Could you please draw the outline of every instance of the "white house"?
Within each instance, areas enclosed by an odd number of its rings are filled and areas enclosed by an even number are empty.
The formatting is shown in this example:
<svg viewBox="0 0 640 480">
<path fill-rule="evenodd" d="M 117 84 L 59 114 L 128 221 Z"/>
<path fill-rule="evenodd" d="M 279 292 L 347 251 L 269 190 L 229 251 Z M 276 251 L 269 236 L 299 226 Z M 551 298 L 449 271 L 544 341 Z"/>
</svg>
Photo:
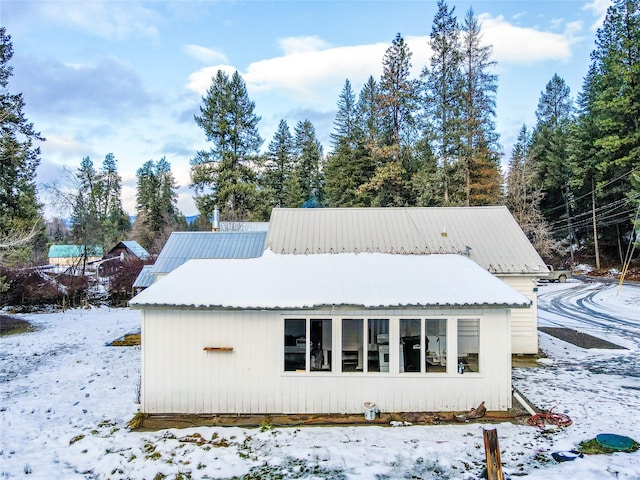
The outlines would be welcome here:
<svg viewBox="0 0 640 480">
<path fill-rule="evenodd" d="M 537 315 L 537 280 L 548 275 L 547 267 L 507 208 L 503 206 L 486 207 L 390 208 L 335 208 L 295 209 L 277 208 L 272 211 L 265 248 L 281 254 L 305 254 L 359 252 L 372 252 L 411 255 L 446 254 L 460 254 L 466 256 L 531 300 L 531 308 L 514 311 L 512 315 L 512 354 L 538 354 Z"/>
<path fill-rule="evenodd" d="M 374 402 L 382 412 L 465 411 L 484 401 L 488 410 L 505 410 L 511 406 L 511 312 L 530 306 L 531 301 L 463 255 L 397 255 L 366 253 L 359 254 L 279 255 L 267 250 L 261 258 L 190 260 L 133 298 L 129 306 L 142 311 L 142 412 L 150 414 L 257 414 L 362 413 L 364 402 Z"/>
</svg>

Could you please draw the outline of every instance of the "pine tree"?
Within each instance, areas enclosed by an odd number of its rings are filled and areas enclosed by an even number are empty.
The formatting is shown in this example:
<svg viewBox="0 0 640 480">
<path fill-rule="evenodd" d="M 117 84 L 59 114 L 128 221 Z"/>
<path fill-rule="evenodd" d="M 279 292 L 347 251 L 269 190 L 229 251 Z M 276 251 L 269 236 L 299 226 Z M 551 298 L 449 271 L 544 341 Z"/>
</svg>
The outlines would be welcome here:
<svg viewBox="0 0 640 480">
<path fill-rule="evenodd" d="M 103 245 L 103 230 L 99 215 L 98 203 L 100 195 L 100 180 L 99 175 L 90 157 L 84 157 L 76 174 L 75 179 L 77 184 L 72 201 L 73 212 L 71 218 L 71 233 L 74 243 L 83 246 L 83 253 L 80 268 L 84 275 L 88 257 L 96 255 L 96 247 Z"/>
<path fill-rule="evenodd" d="M 416 135 L 416 116 L 418 109 L 418 85 L 416 81 L 409 78 L 412 54 L 401 35 L 397 34 L 390 47 L 386 50 L 383 60 L 383 72 L 378 86 L 377 111 L 380 116 L 379 138 L 371 152 L 375 172 L 369 181 L 359 187 L 359 192 L 370 197 L 372 206 L 394 206 L 409 204 L 409 179 L 415 168 L 412 152 L 412 144 Z"/>
<path fill-rule="evenodd" d="M 492 48 L 482 44 L 481 27 L 471 7 L 466 14 L 462 28 L 461 54 L 463 79 L 461 92 L 461 140 L 460 163 L 465 176 L 465 189 L 466 205 L 490 205 L 500 203 L 502 179 L 500 171 L 500 149 L 494 120 L 495 116 L 495 97 L 497 90 L 497 76 L 489 71 L 496 65 L 491 59 Z"/>
<path fill-rule="evenodd" d="M 455 8 L 449 9 L 444 0 L 438 0 L 438 10 L 434 18 L 430 39 L 430 46 L 433 53 L 430 59 L 430 68 L 425 68 L 422 73 L 425 84 L 425 107 L 429 123 L 434 132 L 434 152 L 440 163 L 444 205 L 463 204 L 465 196 L 464 187 L 464 175 L 458 163 L 461 146 L 461 106 L 460 93 L 462 89 L 460 40 L 460 29 L 454 13 Z"/>
<path fill-rule="evenodd" d="M 324 196 L 324 179 L 322 171 L 322 162 L 323 150 L 321 145 L 316 136 L 315 128 L 309 120 L 299 121 L 295 129 L 295 142 L 296 161 L 294 169 L 294 174 L 299 190 L 297 197 L 297 206 L 308 207 L 318 207 L 323 206 Z"/>
<path fill-rule="evenodd" d="M 121 178 L 117 171 L 117 162 L 113 154 L 109 153 L 105 157 L 100 172 L 96 169 L 90 157 L 84 157 L 75 177 L 77 185 L 73 200 L 72 229 L 71 233 L 75 242 L 86 247 L 101 247 L 105 249 L 109 248 L 126 237 L 131 228 L 129 218 L 122 208 L 121 197 Z M 94 252 L 88 251 L 86 256 L 93 256 Z"/>
<path fill-rule="evenodd" d="M 569 88 L 561 77 L 555 74 L 541 94 L 536 113 L 537 123 L 533 133 L 531 152 L 535 162 L 538 177 L 545 194 L 540 205 L 549 224 L 562 228 L 556 229 L 560 236 L 569 239 L 574 242 L 575 233 L 571 220 L 574 212 L 572 206 L 574 195 L 570 189 L 571 181 L 571 175 L 568 145 L 574 110 Z M 564 215 L 563 226 L 559 221 Z"/>
<path fill-rule="evenodd" d="M 101 243 L 107 248 L 114 245 L 119 241 L 125 239 L 131 229 L 130 219 L 123 209 L 121 198 L 122 180 L 117 170 L 117 161 L 111 152 L 105 158 L 102 165 L 100 195 L 101 210 L 99 216 L 103 227 L 104 237 Z"/>
<path fill-rule="evenodd" d="M 256 209 L 257 195 L 257 178 L 253 166 L 258 151 L 263 141 L 258 132 L 257 125 L 260 119 L 254 112 L 255 104 L 249 99 L 245 83 L 237 70 L 230 79 L 221 69 L 213 79 L 200 108 L 200 115 L 195 116 L 196 124 L 202 128 L 208 141 L 212 144 L 209 150 L 199 151 L 191 161 L 191 181 L 196 195 L 195 199 L 201 216 L 208 218 L 212 214 L 215 204 L 219 206 L 222 215 L 230 220 L 237 221 L 250 219 Z"/>
<path fill-rule="evenodd" d="M 333 207 L 351 207 L 364 205 L 363 198 L 358 196 L 357 192 L 359 187 L 370 179 L 372 174 L 372 167 L 369 153 L 367 149 L 364 131 L 358 113 L 358 106 L 348 78 L 338 100 L 338 110 L 334 122 L 334 130 L 331 134 L 333 150 L 329 156 L 324 170 L 326 183 L 325 189 L 327 205 Z"/>
<path fill-rule="evenodd" d="M 578 202 L 577 207 L 584 211 L 593 210 L 598 214 L 597 224 L 586 230 L 594 242 L 600 237 L 604 249 L 618 253 L 622 260 L 625 240 L 632 231 L 631 216 L 635 212 L 628 196 L 633 190 L 631 178 L 640 158 L 640 0 L 614 0 L 608 10 L 603 24 L 596 34 L 596 46 L 591 55 L 592 62 L 579 97 L 579 114 L 571 144 L 572 162 L 574 174 L 573 183 L 584 203 Z"/>
<path fill-rule="evenodd" d="M 13 49 L 11 38 L 4 27 L 0 27 L 0 240 L 19 236 L 28 237 L 35 226 L 38 233 L 35 237 L 44 238 L 44 223 L 39 202 L 37 198 L 36 181 L 36 170 L 40 162 L 40 149 L 34 144 L 46 140 L 34 129 L 33 124 L 28 122 L 23 111 L 25 104 L 22 94 L 11 94 L 8 87 L 10 78 L 13 74 L 13 69 L 9 64 L 13 56 Z M 32 243 L 26 244 L 8 254 L 2 255 L 7 263 L 26 261 L 32 250 Z"/>
<path fill-rule="evenodd" d="M 286 121 L 282 119 L 268 147 L 261 180 L 261 186 L 266 193 L 269 210 L 274 207 L 289 207 L 294 206 L 294 202 L 292 198 L 294 194 L 293 176 L 294 164 L 294 140 Z"/>
<path fill-rule="evenodd" d="M 137 181 L 137 192 L 136 196 L 137 204 L 136 220 L 134 224 L 133 233 L 135 240 L 153 253 L 158 253 L 166 241 L 171 232 L 186 227 L 186 222 L 177 207 L 177 185 L 171 170 L 170 164 L 164 156 L 157 163 L 152 160 L 147 161 L 136 171 Z"/>
<path fill-rule="evenodd" d="M 385 53 L 383 60 L 383 72 L 378 87 L 378 101 L 383 123 L 383 137 L 385 145 L 394 145 L 398 154 L 401 148 L 410 144 L 414 137 L 416 121 L 415 116 L 418 109 L 418 86 L 416 81 L 409 79 L 412 54 L 402 36 L 398 33 L 390 46 Z M 393 160 L 400 161 L 399 156 L 395 156 Z"/>
</svg>

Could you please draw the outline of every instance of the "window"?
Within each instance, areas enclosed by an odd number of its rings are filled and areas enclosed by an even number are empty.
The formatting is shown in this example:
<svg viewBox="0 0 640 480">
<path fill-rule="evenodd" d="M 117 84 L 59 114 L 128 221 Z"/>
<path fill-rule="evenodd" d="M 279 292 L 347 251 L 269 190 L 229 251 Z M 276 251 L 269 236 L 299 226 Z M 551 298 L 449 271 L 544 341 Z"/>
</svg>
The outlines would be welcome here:
<svg viewBox="0 0 640 480">
<path fill-rule="evenodd" d="M 284 347 L 285 351 L 284 356 L 285 363 L 284 368 L 285 371 L 306 371 L 306 319 L 285 319 L 284 340 Z"/>
<path fill-rule="evenodd" d="M 309 364 L 309 371 L 331 371 L 332 328 L 331 319 L 285 319 L 284 338 L 284 371 L 307 371 L 307 361 Z"/>
<path fill-rule="evenodd" d="M 363 371 L 363 319 L 342 319 L 342 372 L 348 372 Z"/>
<path fill-rule="evenodd" d="M 463 373 L 479 371 L 479 319 L 458 319 L 457 324 L 457 360 L 453 349 L 452 355 L 448 360 L 448 318 L 348 318 L 334 317 L 330 318 L 284 318 L 284 371 L 315 373 L 321 372 L 373 374 L 394 372 L 405 373 L 447 373 L 447 360 L 451 362 L 450 373 L 455 372 L 457 364 Z"/>
<path fill-rule="evenodd" d="M 434 372 L 446 372 L 447 336 L 447 323 L 446 319 L 425 319 L 425 346 L 426 350 L 425 359 L 425 370 L 427 373 Z"/>
<path fill-rule="evenodd" d="M 389 319 L 368 319 L 367 346 L 367 372 L 389 372 Z"/>
<path fill-rule="evenodd" d="M 429 373 L 446 372 L 447 348 L 447 319 L 399 319 L 399 372 L 425 372 Z"/>
<path fill-rule="evenodd" d="M 330 319 L 310 319 L 310 370 L 313 371 L 331 371 L 332 334 L 332 324 Z"/>
<path fill-rule="evenodd" d="M 479 345 L 480 341 L 479 323 L 479 319 L 458 319 L 457 335 L 458 337 L 458 373 L 479 372 Z"/>
<path fill-rule="evenodd" d="M 399 332 L 399 354 L 400 372 L 420 372 L 420 367 L 422 355 L 421 336 L 421 319 L 400 319 Z"/>
</svg>

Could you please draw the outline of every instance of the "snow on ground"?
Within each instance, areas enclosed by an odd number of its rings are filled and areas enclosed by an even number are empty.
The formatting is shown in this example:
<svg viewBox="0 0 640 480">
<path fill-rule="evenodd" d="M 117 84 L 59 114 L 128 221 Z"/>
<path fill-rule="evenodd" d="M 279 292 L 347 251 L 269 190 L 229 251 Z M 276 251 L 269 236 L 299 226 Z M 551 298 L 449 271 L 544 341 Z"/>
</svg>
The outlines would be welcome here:
<svg viewBox="0 0 640 480">
<path fill-rule="evenodd" d="M 135 415 L 140 355 L 138 347 L 110 347 L 105 344 L 139 327 L 139 312 L 126 309 L 93 308 L 73 310 L 62 313 L 23 315 L 39 327 L 35 332 L 0 338 L 0 478 L 53 479 L 158 479 L 162 478 L 225 479 L 235 478 L 376 479 L 478 479 L 484 467 L 483 427 L 476 424 L 393 427 L 319 427 L 250 429 L 215 427 L 164 430 L 156 432 L 130 432 L 126 424 Z M 626 287 L 616 296 L 616 285 L 571 283 L 540 286 L 540 325 L 568 326 L 626 347 L 628 350 L 584 350 L 541 333 L 541 346 L 549 355 L 539 368 L 514 369 L 514 385 L 539 407 L 569 414 L 574 425 L 557 432 L 503 422 L 496 422 L 505 476 L 532 479 L 640 479 L 640 452 L 590 456 L 570 462 L 556 463 L 549 453 L 571 449 L 601 433 L 618 433 L 640 440 L 640 382 L 638 361 L 640 350 L 640 287 Z"/>
</svg>

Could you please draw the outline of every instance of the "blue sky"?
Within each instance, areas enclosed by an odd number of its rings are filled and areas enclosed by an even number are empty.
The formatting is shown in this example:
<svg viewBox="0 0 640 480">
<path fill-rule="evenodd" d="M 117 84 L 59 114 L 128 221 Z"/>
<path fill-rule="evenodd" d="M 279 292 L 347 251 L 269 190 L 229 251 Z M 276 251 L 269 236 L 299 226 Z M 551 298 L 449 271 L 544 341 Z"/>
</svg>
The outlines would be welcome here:
<svg viewBox="0 0 640 480">
<path fill-rule="evenodd" d="M 23 93 L 26 116 L 47 139 L 43 145 L 37 181 L 47 184 L 62 177 L 62 167 L 75 171 L 86 155 L 99 167 L 107 152 L 115 155 L 123 182 L 123 204 L 130 215 L 135 213 L 135 172 L 145 161 L 167 157 L 179 185 L 179 207 L 187 216 L 196 213 L 189 184 L 189 159 L 200 149 L 208 148 L 202 131 L 193 120 L 216 70 L 240 71 L 260 119 L 259 128 L 266 149 L 281 118 L 287 121 L 292 132 L 298 121 L 310 119 L 327 153 L 338 96 L 348 77 L 356 93 L 371 74 L 378 80 L 382 70 L 382 56 L 397 33 L 402 33 L 412 52 L 413 71 L 416 76 L 429 61 L 428 37 L 436 9 L 436 1 L 363 1 L 241 0 L 232 1 L 182 0 L 146 1 L 0 0 L 0 22 L 12 37 L 14 75 L 10 82 L 10 90 Z M 461 21 L 470 5 L 481 20 L 485 42 L 492 45 L 499 78 L 496 120 L 507 162 L 512 144 L 523 123 L 533 127 L 539 95 L 555 72 L 567 82 L 574 98 L 579 92 L 588 67 L 596 31 L 611 0 L 483 1 L 448 1 Z M 49 206 L 46 213 L 51 216 L 57 212 Z"/>
</svg>

